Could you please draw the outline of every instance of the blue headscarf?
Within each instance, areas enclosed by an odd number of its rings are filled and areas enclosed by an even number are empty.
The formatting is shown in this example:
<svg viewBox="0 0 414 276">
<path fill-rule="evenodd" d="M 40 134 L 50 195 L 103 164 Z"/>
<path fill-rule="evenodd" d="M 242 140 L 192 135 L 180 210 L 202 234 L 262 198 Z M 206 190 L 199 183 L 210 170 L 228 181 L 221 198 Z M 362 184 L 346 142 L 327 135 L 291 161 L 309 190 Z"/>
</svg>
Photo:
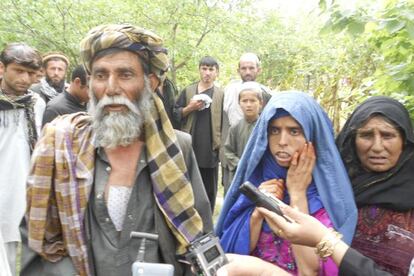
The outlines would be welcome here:
<svg viewBox="0 0 414 276">
<path fill-rule="evenodd" d="M 291 91 L 278 93 L 270 99 L 257 122 L 239 162 L 235 176 L 224 201 L 216 228 L 216 233 L 220 238 L 225 251 L 245 254 L 249 254 L 250 217 L 254 207 L 252 203 L 238 191 L 240 185 L 248 179 L 257 186 L 264 180 L 272 178 L 286 178 L 286 170 L 276 164 L 268 149 L 268 137 L 267 130 L 269 124 L 273 119 L 288 115 L 292 116 L 302 127 L 306 140 L 311 141 L 315 147 L 317 160 L 313 173 L 313 180 L 307 191 L 309 210 L 312 214 L 322 207 L 325 208 L 334 226 L 344 237 L 344 241 L 350 244 L 355 230 L 357 219 L 357 211 L 350 182 L 347 173 L 335 144 L 332 124 L 325 112 L 313 98 L 302 92 Z M 265 232 L 268 228 L 265 223 L 263 229 Z M 284 197 L 284 202 L 288 201 L 288 197 Z"/>
</svg>

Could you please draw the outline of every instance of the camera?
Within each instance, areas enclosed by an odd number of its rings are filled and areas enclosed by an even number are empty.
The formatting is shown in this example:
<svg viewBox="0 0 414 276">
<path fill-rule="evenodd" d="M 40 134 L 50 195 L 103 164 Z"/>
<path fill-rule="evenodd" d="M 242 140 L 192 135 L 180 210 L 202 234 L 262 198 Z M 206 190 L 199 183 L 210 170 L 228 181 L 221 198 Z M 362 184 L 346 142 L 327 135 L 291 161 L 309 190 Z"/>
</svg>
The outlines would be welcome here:
<svg viewBox="0 0 414 276">
<path fill-rule="evenodd" d="M 279 206 L 283 205 L 284 203 L 275 197 L 271 194 L 265 191 L 260 190 L 247 180 L 239 187 L 239 191 L 249 198 L 256 206 L 263 207 L 271 211 L 276 213 L 284 218 L 288 222 L 292 222 L 292 220 L 283 214 Z"/>
<path fill-rule="evenodd" d="M 186 259 L 191 263 L 195 270 L 196 275 L 203 276 L 214 276 L 219 268 L 228 263 L 228 261 L 218 239 L 213 233 L 210 233 L 194 240 L 188 247 L 188 252 L 186 255 Z"/>
</svg>

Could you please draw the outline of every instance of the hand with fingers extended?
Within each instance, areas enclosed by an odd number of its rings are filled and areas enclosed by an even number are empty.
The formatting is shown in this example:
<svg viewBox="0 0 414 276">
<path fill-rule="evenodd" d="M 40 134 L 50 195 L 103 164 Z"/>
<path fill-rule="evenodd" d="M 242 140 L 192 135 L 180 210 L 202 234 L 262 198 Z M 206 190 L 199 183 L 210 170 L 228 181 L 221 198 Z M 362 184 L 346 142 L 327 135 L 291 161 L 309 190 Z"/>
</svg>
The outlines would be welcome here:
<svg viewBox="0 0 414 276">
<path fill-rule="evenodd" d="M 255 208 L 252 213 L 250 220 L 250 251 L 252 251 L 256 246 L 260 233 L 262 225 L 263 219 L 263 215 Z M 267 192 L 273 195 L 277 198 L 282 199 L 283 197 L 285 187 L 283 179 L 272 179 L 261 183 L 258 188 Z"/>
<path fill-rule="evenodd" d="M 283 179 L 271 179 L 261 183 L 258 188 L 271 194 L 275 197 L 281 200 L 283 199 L 284 191 L 285 191 L 285 187 Z M 261 213 L 260 213 L 256 210 L 254 210 L 253 215 L 253 217 L 256 217 L 260 219 L 263 219 L 263 217 Z"/>
<path fill-rule="evenodd" d="M 281 216 L 273 212 L 261 207 L 257 209 L 265 219 L 273 231 L 278 234 L 281 238 L 288 240 L 293 244 L 306 246 L 314 248 L 326 239 L 327 235 L 333 234 L 330 230 L 315 218 L 289 206 L 286 205 L 281 207 L 283 214 L 291 218 L 292 222 L 288 222 Z M 364 256 L 351 248 L 344 242 L 340 240 L 332 245 L 332 240 L 329 239 L 332 247 L 331 258 L 339 268 L 339 275 L 372 275 L 391 276 L 388 272 L 380 270 L 372 260 Z M 287 272 L 276 266 L 255 257 L 230 254 L 226 254 L 229 260 L 228 264 L 219 269 L 217 275 L 222 276 L 263 275 L 289 275 Z"/>
<path fill-rule="evenodd" d="M 315 149 L 312 143 L 308 141 L 305 145 L 300 153 L 296 152 L 293 157 L 288 170 L 286 179 L 288 192 L 291 197 L 298 193 L 305 193 L 308 187 L 312 181 L 312 174 L 316 161 Z"/>
<path fill-rule="evenodd" d="M 292 219 L 292 222 L 288 222 L 281 216 L 264 208 L 257 208 L 271 228 L 273 232 L 295 244 L 315 247 L 326 234 L 329 233 L 329 229 L 315 218 L 287 205 L 281 206 L 282 213 Z"/>
</svg>

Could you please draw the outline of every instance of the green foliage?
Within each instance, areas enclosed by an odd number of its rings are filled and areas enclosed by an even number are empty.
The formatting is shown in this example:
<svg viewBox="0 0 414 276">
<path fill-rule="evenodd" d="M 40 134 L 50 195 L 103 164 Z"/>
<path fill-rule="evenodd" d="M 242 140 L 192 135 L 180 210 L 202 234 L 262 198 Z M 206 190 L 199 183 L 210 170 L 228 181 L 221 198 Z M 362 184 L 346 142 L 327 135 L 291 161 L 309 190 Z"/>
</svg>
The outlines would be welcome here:
<svg viewBox="0 0 414 276">
<path fill-rule="evenodd" d="M 44 0 L 35 1 L 29 0 L 2 0 L 0 4 L 0 9 L 9 13 L 0 13 L 0 44 L 4 44 L 14 41 L 24 41 L 34 46 L 43 52 L 59 50 L 69 55 L 73 65 L 79 63 L 78 46 L 80 41 L 89 29 L 101 24 L 129 22 L 152 30 L 164 38 L 171 60 L 171 78 L 182 87 L 198 79 L 198 60 L 207 54 L 216 57 L 220 62 L 229 63 L 234 62 L 235 56 L 224 50 L 237 45 L 237 41 L 232 42 L 225 34 L 240 33 L 232 27 L 238 20 L 236 13 L 240 12 L 249 2 L 236 0 L 226 1 L 205 1 L 187 0 L 175 1 L 171 0 L 157 1 L 144 0 L 140 1 L 122 1 L 118 0 L 108 1 L 76 0 L 69 1 L 57 0 L 52 1 Z M 225 71 L 227 76 L 230 70 L 224 66 Z"/>
<path fill-rule="evenodd" d="M 376 10 L 360 9 L 353 12 L 345 11 L 334 5 L 328 11 L 329 17 L 322 31 L 326 33 L 329 32 L 346 32 L 364 41 L 369 48 L 372 49 L 372 55 L 374 62 L 375 70 L 371 76 L 368 76 L 360 86 L 356 88 L 358 93 L 366 93 L 378 95 L 388 95 L 398 99 L 405 104 L 414 119 L 413 101 L 414 91 L 414 65 L 413 61 L 414 55 L 413 51 L 414 43 L 414 2 L 402 0 L 385 0 L 380 8 Z M 354 25 L 361 25 L 362 27 L 355 29 Z"/>
<path fill-rule="evenodd" d="M 325 107 L 337 131 L 346 117 L 360 101 L 373 94 L 393 95 L 404 102 L 413 114 L 414 76 L 413 71 L 414 9 L 412 1 L 394 0 L 384 0 L 382 7 L 375 9 L 378 1 L 370 0 L 353 10 L 344 10 L 335 0 L 319 0 L 321 15 L 317 11 L 301 14 L 290 20 L 280 14 L 278 10 L 262 11 L 256 1 L 246 0 L 170 0 L 157 1 L 149 0 L 97 0 L 1 0 L 0 5 L 0 19 L 0 45 L 16 41 L 23 41 L 38 48 L 41 52 L 61 51 L 69 55 L 73 66 L 79 62 L 78 47 L 80 41 L 91 28 L 100 24 L 129 22 L 152 30 L 163 37 L 171 60 L 170 77 L 180 89 L 198 79 L 198 61 L 207 54 L 214 57 L 220 62 L 220 76 L 218 81 L 223 87 L 232 79 L 238 79 L 237 62 L 242 52 L 255 52 L 262 60 L 262 72 L 257 80 L 277 91 L 294 89 L 308 91 Z"/>
</svg>

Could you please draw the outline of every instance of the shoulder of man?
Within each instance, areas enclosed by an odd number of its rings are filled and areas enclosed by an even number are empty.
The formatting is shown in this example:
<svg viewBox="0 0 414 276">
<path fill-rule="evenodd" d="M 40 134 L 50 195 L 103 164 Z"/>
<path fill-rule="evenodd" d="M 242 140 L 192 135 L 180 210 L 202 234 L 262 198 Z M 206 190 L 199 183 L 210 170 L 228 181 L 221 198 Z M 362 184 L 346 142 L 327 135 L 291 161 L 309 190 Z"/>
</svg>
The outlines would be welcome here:
<svg viewBox="0 0 414 276">
<path fill-rule="evenodd" d="M 181 96 L 187 99 L 188 102 L 191 97 L 191 95 L 195 95 L 197 91 L 198 81 L 197 81 L 185 87 L 182 91 L 180 95 Z"/>
<path fill-rule="evenodd" d="M 224 88 L 220 86 L 214 85 L 214 90 L 222 94 L 224 94 Z"/>
<path fill-rule="evenodd" d="M 184 88 L 184 91 L 187 91 L 191 89 L 197 89 L 197 88 L 199 81 L 195 81 L 197 82 L 194 82 L 188 85 Z"/>
<path fill-rule="evenodd" d="M 231 80 L 226 86 L 224 89 L 224 92 L 231 91 L 239 88 L 239 87 L 242 83 L 242 81 L 240 80 Z"/>
<path fill-rule="evenodd" d="M 198 82 L 193 82 L 195 83 L 192 83 L 186 86 L 181 90 L 180 95 L 187 93 L 188 93 L 189 90 L 194 89 L 192 90 L 196 89 L 195 90 L 197 89 Z"/>
<path fill-rule="evenodd" d="M 46 104 L 47 108 L 52 108 L 52 109 L 57 107 L 60 106 L 63 101 L 65 101 L 66 96 L 65 93 L 66 92 L 64 92 L 60 93 L 55 97 L 53 98 Z"/>
<path fill-rule="evenodd" d="M 55 105 L 55 104 L 60 102 L 65 99 L 67 95 L 65 93 L 67 92 L 63 91 L 65 92 L 60 93 L 55 97 L 50 100 L 47 104 L 47 105 L 51 104 L 49 105 Z"/>
<path fill-rule="evenodd" d="M 32 96 L 34 100 L 34 104 L 36 108 L 41 108 L 45 109 L 46 107 L 46 103 L 43 98 L 40 94 L 35 92 L 31 89 L 29 89 L 29 92 L 32 93 L 33 96 Z"/>
<path fill-rule="evenodd" d="M 32 86 L 28 89 L 34 92 L 39 93 L 42 91 L 42 86 L 40 82 L 32 85 L 30 85 Z"/>
<path fill-rule="evenodd" d="M 260 84 L 260 86 L 263 92 L 270 94 L 272 93 L 272 90 L 268 87 L 262 84 Z"/>
<path fill-rule="evenodd" d="M 193 145 L 192 144 L 192 139 L 191 135 L 185 132 L 175 129 L 174 130 L 177 137 L 177 140 L 181 148 L 189 146 Z"/>
<path fill-rule="evenodd" d="M 53 128 L 55 132 L 63 133 L 67 133 L 82 132 L 82 130 L 87 129 L 92 130 L 91 125 L 92 127 L 92 117 L 85 112 L 78 112 L 76 113 L 66 114 L 59 116 L 51 122 L 46 124 L 49 127 Z"/>
<path fill-rule="evenodd" d="M 44 93 L 44 90 L 42 85 L 40 84 L 42 83 L 38 83 L 33 85 L 28 89 L 34 92 L 40 96 L 46 104 L 48 101 L 48 100 Z"/>
<path fill-rule="evenodd" d="M 181 150 L 186 163 L 190 161 L 191 160 L 192 144 L 192 138 L 190 134 L 179 130 L 174 129 L 180 149 Z"/>
<path fill-rule="evenodd" d="M 165 98 L 172 99 L 174 100 L 175 96 L 178 94 L 178 90 L 176 86 L 172 81 L 167 78 L 168 79 L 165 79 L 163 86 L 163 94 Z"/>
</svg>

